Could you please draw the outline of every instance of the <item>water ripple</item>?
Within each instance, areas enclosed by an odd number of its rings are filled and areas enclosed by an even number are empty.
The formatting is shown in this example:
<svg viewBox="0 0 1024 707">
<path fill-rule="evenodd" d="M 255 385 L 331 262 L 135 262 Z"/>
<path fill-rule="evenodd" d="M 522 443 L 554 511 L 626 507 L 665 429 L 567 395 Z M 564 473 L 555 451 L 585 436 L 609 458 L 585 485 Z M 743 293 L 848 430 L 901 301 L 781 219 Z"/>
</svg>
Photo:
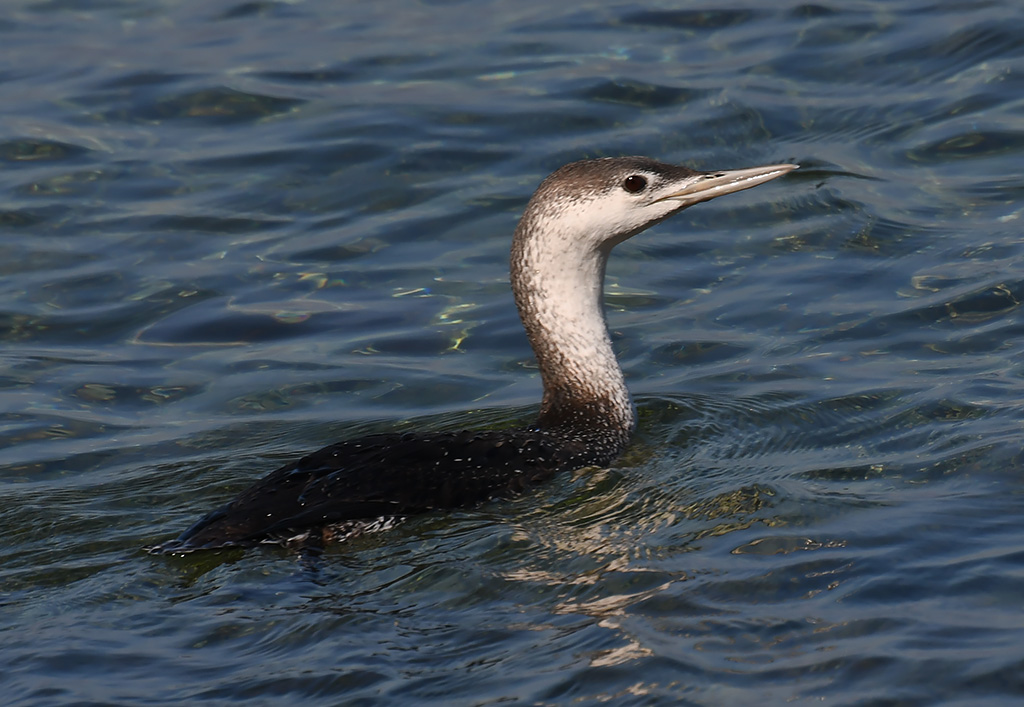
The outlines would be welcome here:
<svg viewBox="0 0 1024 707">
<path fill-rule="evenodd" d="M 343 4 L 216 0 L 205 5 L 160 2 L 14 3 L 0 23 L 0 191 L 0 476 L 6 503 L 0 526 L 0 645 L 8 704 L 163 703 L 555 704 L 1018 703 L 1022 692 L 1019 600 L 1022 396 L 1020 187 L 1021 13 L 1009 2 L 677 7 L 517 2 L 477 8 L 459 1 Z M 166 539 L 282 462 L 342 438 L 388 430 L 515 426 L 534 418 L 540 383 L 508 291 L 508 242 L 519 211 L 542 176 L 569 159 L 642 153 L 708 170 L 794 160 L 802 169 L 771 185 L 696 207 L 620 247 L 608 267 L 608 321 L 641 417 L 635 443 L 613 468 L 570 473 L 522 497 L 452 514 L 428 514 L 305 558 L 276 547 L 155 559 L 140 548 Z"/>
</svg>

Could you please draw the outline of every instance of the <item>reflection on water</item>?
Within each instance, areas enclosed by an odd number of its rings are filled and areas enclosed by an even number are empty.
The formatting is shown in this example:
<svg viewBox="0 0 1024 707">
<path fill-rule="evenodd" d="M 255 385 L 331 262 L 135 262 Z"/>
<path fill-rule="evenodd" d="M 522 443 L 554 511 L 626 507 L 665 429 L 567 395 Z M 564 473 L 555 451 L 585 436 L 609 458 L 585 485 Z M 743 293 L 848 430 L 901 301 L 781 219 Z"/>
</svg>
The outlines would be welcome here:
<svg viewBox="0 0 1024 707">
<path fill-rule="evenodd" d="M 516 3 L 483 8 L 463 2 L 302 3 L 217 1 L 202 5 L 152 2 L 14 2 L 0 22 L 0 473 L 6 504 L 0 522 L 0 642 L 7 704 L 237 702 L 542 704 L 1015 703 L 1021 698 L 1019 478 L 1024 328 L 1019 183 L 1022 18 L 1011 3 L 728 6 Z M 608 267 L 608 320 L 641 416 L 636 442 L 614 467 L 569 474 L 525 497 L 451 515 L 426 515 L 303 559 L 279 547 L 154 559 L 140 549 L 166 539 L 285 460 L 338 439 L 376 431 L 511 426 L 532 419 L 540 385 L 507 288 L 507 247 L 519 211 L 542 176 L 571 159 L 641 153 L 710 170 L 792 160 L 802 169 L 771 185 L 698 207 L 619 248 Z"/>
</svg>

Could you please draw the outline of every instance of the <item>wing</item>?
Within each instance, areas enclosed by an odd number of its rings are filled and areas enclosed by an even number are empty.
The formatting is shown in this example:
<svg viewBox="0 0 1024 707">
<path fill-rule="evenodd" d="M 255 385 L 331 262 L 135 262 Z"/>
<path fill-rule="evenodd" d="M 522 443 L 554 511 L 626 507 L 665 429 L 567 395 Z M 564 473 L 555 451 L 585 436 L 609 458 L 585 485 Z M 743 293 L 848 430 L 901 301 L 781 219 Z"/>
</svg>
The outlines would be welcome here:
<svg viewBox="0 0 1024 707">
<path fill-rule="evenodd" d="M 346 521 L 365 520 L 471 506 L 496 497 L 509 497 L 549 478 L 556 472 L 588 465 L 585 447 L 536 430 L 512 430 L 447 433 L 374 435 L 326 447 L 269 474 L 226 505 L 208 514 L 175 540 L 154 549 L 162 553 L 254 544 L 261 540 Z"/>
</svg>

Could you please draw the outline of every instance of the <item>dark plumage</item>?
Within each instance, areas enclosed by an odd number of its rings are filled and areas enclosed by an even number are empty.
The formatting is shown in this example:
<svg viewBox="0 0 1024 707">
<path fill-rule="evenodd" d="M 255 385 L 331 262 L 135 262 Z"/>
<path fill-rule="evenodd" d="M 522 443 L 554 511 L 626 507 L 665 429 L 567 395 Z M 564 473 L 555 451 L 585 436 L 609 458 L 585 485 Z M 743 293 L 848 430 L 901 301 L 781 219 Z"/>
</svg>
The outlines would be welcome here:
<svg viewBox="0 0 1024 707">
<path fill-rule="evenodd" d="M 306 529 L 333 526 L 351 521 L 404 516 L 436 510 L 470 506 L 499 497 L 510 497 L 550 478 L 557 472 L 610 461 L 610 453 L 602 454 L 584 441 L 574 441 L 536 430 L 508 430 L 389 434 L 378 434 L 335 444 L 286 465 L 262 479 L 231 502 L 208 514 L 175 540 L 158 548 L 167 552 L 250 545 L 265 539 L 285 540 Z"/>
</svg>

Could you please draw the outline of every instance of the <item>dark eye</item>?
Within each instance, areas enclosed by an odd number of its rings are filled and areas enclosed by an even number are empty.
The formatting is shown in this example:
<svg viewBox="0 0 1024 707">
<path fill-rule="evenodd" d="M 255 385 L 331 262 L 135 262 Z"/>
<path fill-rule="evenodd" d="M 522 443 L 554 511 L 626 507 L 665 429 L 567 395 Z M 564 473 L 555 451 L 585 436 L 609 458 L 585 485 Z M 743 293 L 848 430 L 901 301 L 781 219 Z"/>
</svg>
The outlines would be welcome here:
<svg viewBox="0 0 1024 707">
<path fill-rule="evenodd" d="M 622 185 L 623 189 L 630 193 L 638 193 L 644 189 L 647 185 L 647 181 L 643 176 L 637 175 L 632 175 L 625 178 Z"/>
</svg>

